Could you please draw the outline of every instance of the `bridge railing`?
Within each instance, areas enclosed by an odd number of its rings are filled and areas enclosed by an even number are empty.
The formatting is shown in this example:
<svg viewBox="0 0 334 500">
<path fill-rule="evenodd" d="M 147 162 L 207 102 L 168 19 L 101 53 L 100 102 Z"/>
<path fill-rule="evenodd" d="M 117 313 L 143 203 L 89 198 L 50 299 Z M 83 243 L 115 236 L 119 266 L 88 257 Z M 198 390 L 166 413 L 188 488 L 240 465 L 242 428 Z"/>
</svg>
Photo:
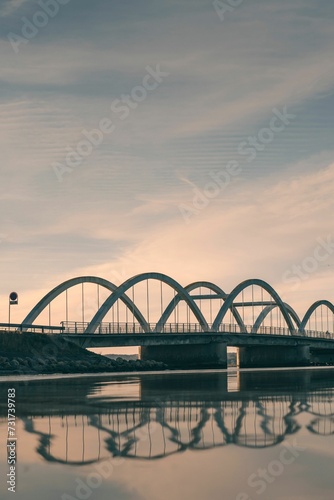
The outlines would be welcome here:
<svg viewBox="0 0 334 500">
<path fill-rule="evenodd" d="M 96 334 L 134 334 L 157 333 L 168 334 L 179 333 L 203 333 L 203 330 L 200 324 L 196 323 L 167 323 L 162 327 L 164 328 L 158 332 L 155 331 L 158 324 L 149 322 L 150 332 L 145 331 L 141 325 L 137 323 L 113 322 L 115 323 L 101 323 L 96 330 Z M 84 333 L 89 324 L 88 322 L 72 322 L 70 321 L 61 323 L 64 328 L 64 333 L 69 334 L 77 334 Z M 233 325 L 221 325 L 219 331 L 220 332 L 227 331 L 233 333 L 240 333 L 240 326 L 231 324 Z M 209 323 L 209 332 L 213 326 Z"/>
<path fill-rule="evenodd" d="M 21 323 L 23 324 L 9 323 L 0 323 L 0 330 L 5 331 L 23 332 L 42 333 L 64 333 L 66 327 L 62 326 L 40 325 L 31 324 L 27 324 Z"/>
<path fill-rule="evenodd" d="M 102 322 L 98 327 L 95 333 L 100 334 L 138 334 L 153 333 L 170 334 L 193 333 L 203 333 L 201 325 L 197 323 L 166 323 L 159 332 L 155 331 L 157 323 L 149 323 L 150 331 L 146 332 L 140 324 L 131 322 Z M 247 325 L 245 331 L 249 334 L 276 335 L 291 335 L 288 328 L 276 326 L 260 326 L 255 332 L 253 326 Z M 84 333 L 89 324 L 88 322 L 81 322 L 69 321 L 67 322 L 62 322 L 62 333 L 69 334 L 80 334 Z M 297 336 L 305 336 L 315 338 L 334 339 L 334 334 L 329 332 L 323 332 L 312 330 L 306 330 L 304 334 L 296 330 L 292 333 Z M 209 330 L 204 333 L 242 333 L 240 325 L 234 324 L 227 324 L 225 323 L 220 325 L 219 330 L 215 332 L 211 331 L 212 324 L 209 324 Z"/>
<path fill-rule="evenodd" d="M 305 330 L 305 336 L 313 338 L 317 338 L 330 339 L 334 340 L 334 335 L 332 332 L 326 331 L 327 332 L 312 330 Z"/>
</svg>

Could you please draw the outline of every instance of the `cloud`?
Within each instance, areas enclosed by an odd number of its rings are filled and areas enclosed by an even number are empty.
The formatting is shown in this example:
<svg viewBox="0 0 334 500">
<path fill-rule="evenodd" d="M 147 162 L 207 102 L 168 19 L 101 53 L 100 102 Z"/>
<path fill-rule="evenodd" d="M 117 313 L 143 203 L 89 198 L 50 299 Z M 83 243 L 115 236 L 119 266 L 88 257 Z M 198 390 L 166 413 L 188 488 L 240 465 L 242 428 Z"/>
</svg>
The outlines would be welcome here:
<svg viewBox="0 0 334 500">
<path fill-rule="evenodd" d="M 31 0 L 5 0 L 3 5 L 0 9 L 0 17 L 5 17 L 10 16 L 16 12 L 23 4 L 26 4 L 31 3 Z"/>
<path fill-rule="evenodd" d="M 228 289 L 252 273 L 256 273 L 279 285 L 283 271 L 310 252 L 318 234 L 330 233 L 331 179 L 333 118 L 331 114 L 334 82 L 331 4 L 320 6 L 314 1 L 289 3 L 256 1 L 243 4 L 222 24 L 211 5 L 200 2 L 144 2 L 129 11 L 124 3 L 100 1 L 71 3 L 15 55 L 4 33 L 0 46 L 2 69 L 0 100 L 0 135 L 2 180 L 0 191 L 2 271 L 1 294 L 13 285 L 27 292 L 27 308 L 39 291 L 49 289 L 63 279 L 79 273 L 107 275 L 120 267 L 128 276 L 155 267 L 186 283 L 200 272 L 203 278 L 219 282 Z M 266 127 L 275 107 L 287 106 L 296 116 L 293 124 L 266 146 L 252 163 L 242 163 L 242 175 L 186 226 L 179 211 L 180 203 L 192 203 L 192 186 L 205 187 L 212 170 L 218 171 L 230 159 L 242 161 L 237 152 L 239 143 Z M 50 166 L 56 161 L 62 162 L 68 151 L 82 139 L 82 130 L 95 128 L 103 116 L 113 119 L 117 130 L 60 184 Z M 170 73 L 161 86 L 133 109 L 127 119 L 122 121 L 110 108 L 111 101 L 129 93 L 141 83 L 147 64 L 158 65 Z M 321 273 L 331 277 L 331 271 L 322 269 L 306 283 L 327 291 L 328 278 L 320 278 Z M 13 31 L 20 29 L 20 19 L 13 16 Z"/>
</svg>

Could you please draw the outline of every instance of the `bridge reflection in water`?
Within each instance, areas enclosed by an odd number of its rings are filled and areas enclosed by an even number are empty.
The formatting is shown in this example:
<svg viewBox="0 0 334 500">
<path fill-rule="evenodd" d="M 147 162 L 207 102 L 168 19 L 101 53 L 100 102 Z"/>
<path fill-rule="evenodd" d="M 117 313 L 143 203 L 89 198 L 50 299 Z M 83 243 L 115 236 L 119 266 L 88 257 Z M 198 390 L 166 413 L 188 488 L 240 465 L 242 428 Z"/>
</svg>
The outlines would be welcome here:
<svg viewBox="0 0 334 500">
<path fill-rule="evenodd" d="M 191 374 L 131 377 L 130 383 L 132 390 L 138 388 L 138 396 L 121 400 L 114 391 L 114 381 L 85 380 L 85 384 L 79 381 L 82 393 L 78 392 L 75 381 L 52 381 L 40 383 L 37 392 L 41 395 L 48 393 L 48 403 L 38 410 L 31 407 L 25 397 L 33 388 L 33 384 L 21 387 L 21 399 L 17 415 L 23 422 L 25 431 L 36 438 L 36 451 L 45 461 L 79 466 L 94 463 L 117 456 L 140 460 L 156 460 L 189 450 L 197 451 L 230 446 L 253 448 L 273 447 L 302 431 L 323 436 L 334 435 L 334 384 L 324 372 L 301 371 L 295 373 L 297 380 L 289 374 L 291 387 L 277 387 L 277 374 L 268 372 L 265 378 L 255 373 L 241 374 L 240 391 L 230 392 L 220 390 L 225 386 L 226 374 L 212 373 L 200 378 Z M 200 379 L 203 386 L 195 386 Z M 106 388 L 110 393 L 106 397 Z"/>
</svg>

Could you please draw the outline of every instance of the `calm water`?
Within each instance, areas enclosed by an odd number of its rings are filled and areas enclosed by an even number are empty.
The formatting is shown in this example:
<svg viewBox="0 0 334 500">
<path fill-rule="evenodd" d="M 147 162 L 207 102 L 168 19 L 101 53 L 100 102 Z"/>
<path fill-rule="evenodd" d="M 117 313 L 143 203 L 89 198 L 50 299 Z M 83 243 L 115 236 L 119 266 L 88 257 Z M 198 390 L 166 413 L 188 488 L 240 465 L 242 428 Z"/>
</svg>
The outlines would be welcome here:
<svg viewBox="0 0 334 500">
<path fill-rule="evenodd" d="M 17 482 L 15 499 L 71 500 L 75 499 L 152 500 L 182 499 L 205 500 L 247 500 L 251 499 L 282 500 L 334 499 L 334 369 L 229 373 L 218 372 L 153 374 L 47 379 L 9 382 L 3 378 L 0 382 L 1 400 L 0 444 L 1 448 L 1 498 L 12 498 L 6 484 L 8 468 L 6 461 L 7 417 L 7 393 L 9 386 L 16 389 Z"/>
</svg>

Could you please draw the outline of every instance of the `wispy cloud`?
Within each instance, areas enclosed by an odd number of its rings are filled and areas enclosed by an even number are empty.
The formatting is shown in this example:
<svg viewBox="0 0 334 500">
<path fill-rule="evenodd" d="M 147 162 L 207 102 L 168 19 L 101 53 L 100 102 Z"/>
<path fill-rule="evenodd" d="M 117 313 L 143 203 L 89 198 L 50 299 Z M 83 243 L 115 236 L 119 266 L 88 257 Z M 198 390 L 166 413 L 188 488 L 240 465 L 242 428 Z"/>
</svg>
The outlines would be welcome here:
<svg viewBox="0 0 334 500">
<path fill-rule="evenodd" d="M 30 3 L 33 1 L 31 0 L 4 0 L 4 4 L 0 8 L 0 17 L 5 17 L 9 16 L 13 14 L 24 4 Z"/>
</svg>

